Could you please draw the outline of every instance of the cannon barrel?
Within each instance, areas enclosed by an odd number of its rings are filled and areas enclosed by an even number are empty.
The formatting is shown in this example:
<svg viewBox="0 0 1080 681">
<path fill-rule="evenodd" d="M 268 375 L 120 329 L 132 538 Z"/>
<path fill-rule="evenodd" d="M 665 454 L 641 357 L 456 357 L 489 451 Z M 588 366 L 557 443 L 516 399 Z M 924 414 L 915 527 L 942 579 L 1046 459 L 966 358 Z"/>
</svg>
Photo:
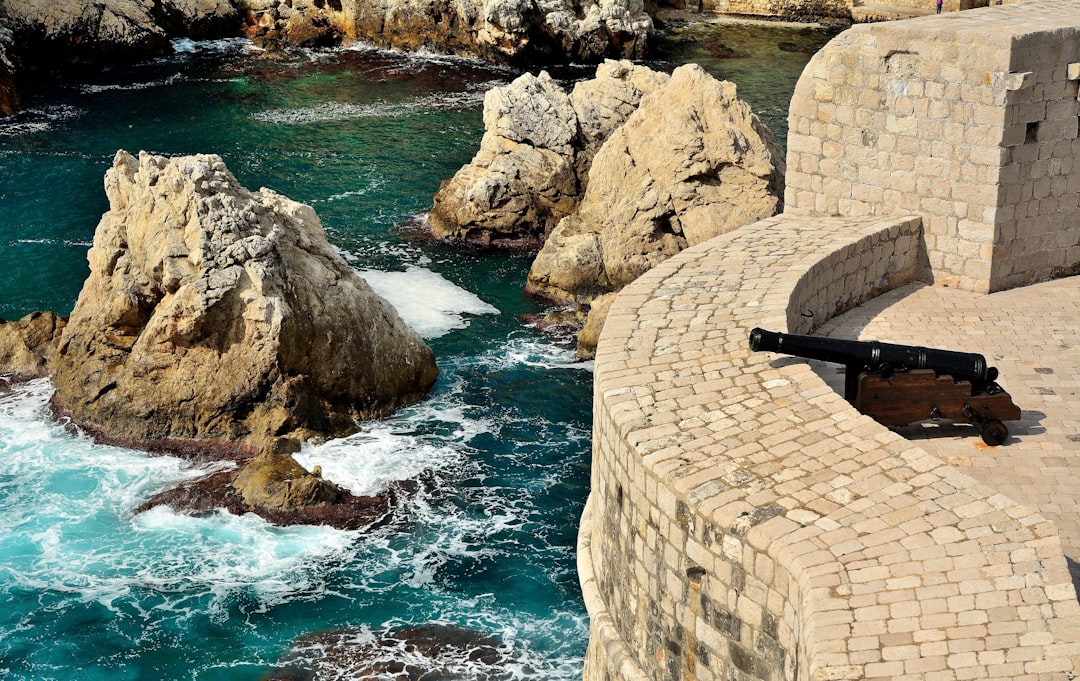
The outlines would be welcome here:
<svg viewBox="0 0 1080 681">
<path fill-rule="evenodd" d="M 755 327 L 750 333 L 749 342 L 752 350 L 777 352 L 844 365 L 873 373 L 886 372 L 904 372 L 917 369 L 930 369 L 939 374 L 947 374 L 958 380 L 966 380 L 979 387 L 992 385 L 998 375 L 997 369 L 988 366 L 983 354 L 968 353 L 870 341 L 842 340 L 774 332 Z"/>
</svg>

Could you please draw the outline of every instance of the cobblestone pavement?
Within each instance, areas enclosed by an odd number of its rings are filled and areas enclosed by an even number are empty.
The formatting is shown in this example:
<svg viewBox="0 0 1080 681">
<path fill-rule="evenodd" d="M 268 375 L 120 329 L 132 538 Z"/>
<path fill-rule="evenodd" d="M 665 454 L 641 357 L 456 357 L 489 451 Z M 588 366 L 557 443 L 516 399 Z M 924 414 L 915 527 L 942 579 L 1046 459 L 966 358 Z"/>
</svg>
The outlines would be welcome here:
<svg viewBox="0 0 1080 681">
<path fill-rule="evenodd" d="M 1053 520 L 1058 526 L 1074 583 L 1080 591 L 1080 362 L 1080 277 L 1074 277 L 988 295 L 920 284 L 899 288 L 824 324 L 815 335 L 850 339 L 873 340 L 979 353 L 1000 370 L 999 382 L 1022 410 L 1022 421 L 1006 423 L 1011 435 L 1002 447 L 985 446 L 974 426 L 931 421 L 895 428 L 896 432 L 919 443 L 924 449 Z M 844 370 L 842 366 L 813 362 L 814 368 L 837 392 L 843 393 Z"/>
</svg>

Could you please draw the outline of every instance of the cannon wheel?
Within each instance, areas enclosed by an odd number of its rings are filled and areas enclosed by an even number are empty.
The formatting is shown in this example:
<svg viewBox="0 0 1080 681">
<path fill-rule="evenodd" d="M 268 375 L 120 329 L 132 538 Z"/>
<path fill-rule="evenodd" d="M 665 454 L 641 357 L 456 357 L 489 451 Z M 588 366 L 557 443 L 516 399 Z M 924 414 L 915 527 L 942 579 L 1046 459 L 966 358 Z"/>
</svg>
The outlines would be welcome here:
<svg viewBox="0 0 1080 681">
<path fill-rule="evenodd" d="M 987 445 L 994 446 L 998 446 L 1004 443 L 1008 436 L 1008 429 L 1002 421 L 994 419 L 989 421 L 982 425 L 981 432 L 981 438 Z"/>
</svg>

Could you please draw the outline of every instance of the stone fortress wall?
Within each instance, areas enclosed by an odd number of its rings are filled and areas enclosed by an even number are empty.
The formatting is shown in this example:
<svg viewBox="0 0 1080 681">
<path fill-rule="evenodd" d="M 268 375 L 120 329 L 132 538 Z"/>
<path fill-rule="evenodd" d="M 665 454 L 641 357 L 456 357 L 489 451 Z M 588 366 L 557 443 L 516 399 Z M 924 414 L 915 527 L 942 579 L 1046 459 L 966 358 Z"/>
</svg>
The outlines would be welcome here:
<svg viewBox="0 0 1080 681">
<path fill-rule="evenodd" d="M 876 21 L 932 14 L 937 11 L 937 0 L 660 0 L 660 5 L 698 12 L 755 17 L 785 18 L 800 20 Z M 942 12 L 951 12 L 995 5 L 1014 3 L 1022 0 L 942 0 Z"/>
<path fill-rule="evenodd" d="M 806 334 L 829 318 L 902 283 L 926 279 L 986 292 L 1073 271 L 1080 230 L 1069 156 L 1076 154 L 1077 82 L 1070 78 L 1080 57 L 1080 3 L 1062 0 L 1045 1 L 852 29 L 839 37 L 808 65 L 791 104 L 787 212 L 688 249 L 644 275 L 620 294 L 607 319 L 596 356 L 592 488 L 579 535 L 579 572 L 592 623 L 585 680 L 1006 679 L 1063 680 L 1080 673 L 1080 608 L 1055 524 L 858 413 L 802 362 L 749 351 L 746 337 L 753 326 Z"/>
<path fill-rule="evenodd" d="M 1078 85 L 1080 81 L 1080 7 L 1074 2 L 1037 2 L 906 21 L 857 26 L 836 38 L 812 59 L 797 86 L 791 109 L 786 200 L 787 210 L 856 216 L 911 212 L 923 216 L 934 281 L 980 292 L 991 292 L 1076 272 L 1080 258 L 1080 167 L 1073 168 L 1080 153 Z"/>
</svg>

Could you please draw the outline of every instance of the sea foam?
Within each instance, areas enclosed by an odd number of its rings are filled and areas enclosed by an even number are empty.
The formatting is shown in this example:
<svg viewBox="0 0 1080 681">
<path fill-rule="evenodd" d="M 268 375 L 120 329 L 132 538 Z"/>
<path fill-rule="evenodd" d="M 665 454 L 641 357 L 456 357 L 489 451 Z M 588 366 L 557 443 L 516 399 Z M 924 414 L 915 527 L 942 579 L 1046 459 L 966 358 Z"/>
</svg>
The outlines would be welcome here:
<svg viewBox="0 0 1080 681">
<path fill-rule="evenodd" d="M 170 41 L 175 53 L 186 54 L 201 52 L 226 52 L 243 50 L 258 51 L 251 41 L 245 38 L 230 38 L 211 40 L 195 40 L 188 38 L 180 38 Z"/>
<path fill-rule="evenodd" d="M 468 291 L 452 283 L 434 271 L 418 267 L 410 267 L 402 272 L 389 272 L 363 269 L 360 273 L 373 290 L 391 303 L 408 326 L 425 338 L 434 338 L 444 335 L 452 330 L 469 326 L 465 315 L 499 314 L 499 310 Z"/>
<path fill-rule="evenodd" d="M 319 589 L 327 561 L 335 562 L 355 542 L 355 533 L 321 527 L 278 528 L 253 515 L 236 516 L 220 511 L 196 517 L 178 514 L 164 506 L 133 516 L 132 510 L 163 487 L 207 473 L 207 469 L 195 467 L 179 459 L 101 445 L 72 435 L 45 415 L 53 386 L 42 379 L 18 386 L 0 398 L 0 512 L 0 598 L 30 591 L 64 594 L 71 604 L 96 602 L 114 612 L 143 610 L 148 599 L 158 608 L 183 617 L 200 613 L 220 617 L 241 592 L 260 609 Z"/>
<path fill-rule="evenodd" d="M 278 125 L 296 125 L 313 124 L 376 117 L 392 118 L 415 115 L 422 112 L 452 109 L 466 109 L 479 106 L 483 102 L 484 92 L 466 91 L 456 93 L 446 92 L 395 102 L 380 101 L 364 104 L 349 102 L 326 102 L 309 107 L 280 109 L 275 109 L 251 114 L 251 118 L 259 122 Z"/>
</svg>

